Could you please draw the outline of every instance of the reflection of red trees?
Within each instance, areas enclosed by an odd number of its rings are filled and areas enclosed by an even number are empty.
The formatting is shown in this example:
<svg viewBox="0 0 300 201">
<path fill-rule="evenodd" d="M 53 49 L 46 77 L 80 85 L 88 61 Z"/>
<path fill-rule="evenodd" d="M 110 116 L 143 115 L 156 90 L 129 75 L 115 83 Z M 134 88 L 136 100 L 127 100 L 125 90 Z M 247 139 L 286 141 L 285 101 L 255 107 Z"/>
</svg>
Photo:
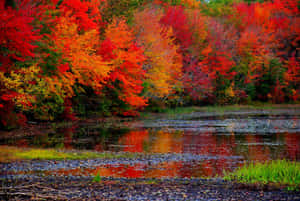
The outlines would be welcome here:
<svg viewBox="0 0 300 201">
<path fill-rule="evenodd" d="M 142 152 L 144 151 L 143 146 L 144 142 L 148 141 L 149 135 L 147 130 L 144 130 L 140 131 L 131 131 L 122 137 L 119 141 L 120 144 L 126 145 L 123 150 L 123 151 L 130 152 Z"/>
<path fill-rule="evenodd" d="M 183 152 L 185 153 L 189 153 L 203 155 L 215 155 L 217 151 L 217 145 L 216 138 L 209 133 L 203 133 L 196 135 L 192 133 L 185 133 L 183 140 Z"/>
<path fill-rule="evenodd" d="M 289 133 L 285 133 L 284 136 L 285 144 L 288 155 L 287 157 L 292 160 L 299 160 L 300 156 L 300 147 L 299 143 L 300 141 L 300 137 L 299 133 L 292 133 L 294 134 Z"/>
<path fill-rule="evenodd" d="M 139 163 L 131 165 L 126 164 L 110 165 L 105 165 L 89 169 L 83 168 L 79 168 L 68 170 L 61 170 L 49 172 L 49 174 L 70 175 L 98 175 L 107 177 L 124 178 L 152 178 L 175 177 L 187 178 L 194 177 L 206 177 L 218 175 L 222 175 L 224 170 L 231 171 L 238 159 L 230 158 L 230 156 L 237 156 L 243 154 L 246 160 L 252 161 L 255 160 L 263 161 L 272 159 L 272 154 L 269 145 L 263 145 L 265 141 L 262 136 L 258 135 L 245 134 L 245 138 L 241 138 L 241 143 L 246 145 L 245 153 L 236 152 L 236 144 L 234 135 L 226 136 L 221 136 L 210 133 L 199 133 L 196 135 L 192 133 L 170 133 L 161 131 L 152 134 L 155 136 L 151 142 L 150 134 L 145 131 L 131 131 L 120 139 L 121 144 L 126 145 L 123 151 L 138 152 L 142 152 L 144 144 L 149 143 L 147 147 L 149 148 L 151 152 L 166 153 L 171 150 L 174 153 L 181 153 L 181 152 L 208 156 L 208 159 L 197 161 L 175 161 L 163 162 L 155 164 L 151 164 Z M 282 139 L 284 136 L 285 144 L 284 149 L 278 149 L 274 150 L 279 153 L 275 157 L 285 157 L 287 153 L 289 159 L 296 160 L 299 158 L 300 150 L 300 144 L 299 146 L 300 137 L 297 133 L 293 134 L 285 133 L 287 134 L 278 134 L 276 137 Z M 179 147 L 177 150 L 171 147 Z"/>
<path fill-rule="evenodd" d="M 171 177 L 175 177 L 182 176 L 182 168 L 184 167 L 182 162 L 180 161 L 174 161 L 172 162 L 164 162 L 157 164 L 150 168 L 148 166 L 144 176 L 147 178 L 156 178 Z M 187 176 L 190 177 L 190 175 Z"/>
<path fill-rule="evenodd" d="M 190 153 L 196 155 L 204 155 L 209 157 L 207 159 L 198 161 L 186 161 L 188 162 L 178 161 L 164 162 L 156 164 L 149 164 L 141 163 L 130 165 L 125 164 L 113 165 L 105 165 L 91 169 L 85 169 L 61 170 L 50 173 L 52 174 L 95 175 L 100 174 L 100 176 L 135 178 L 150 178 L 179 177 L 184 178 L 222 175 L 224 170 L 230 171 L 239 159 L 231 158 L 229 156 L 237 156 L 242 154 L 246 160 L 252 161 L 256 160 L 263 161 L 272 159 L 274 157 L 286 157 L 292 160 L 298 160 L 300 153 L 300 144 L 299 146 L 300 137 L 297 133 L 293 134 L 288 133 L 277 135 L 277 141 L 284 138 L 285 146 L 281 149 L 271 150 L 269 145 L 263 143 L 267 141 L 260 135 L 244 134 L 244 137 L 239 138 L 241 145 L 237 147 L 235 135 L 223 136 L 225 135 L 215 135 L 212 133 L 176 133 L 160 131 L 151 133 L 146 130 L 140 131 L 132 131 L 122 137 L 118 143 L 126 145 L 123 151 L 134 152 L 144 152 L 143 145 L 147 145 L 149 152 L 158 153 Z M 244 152 L 237 152 L 241 147 Z"/>
<path fill-rule="evenodd" d="M 93 171 L 93 175 L 97 175 L 98 174 L 101 176 L 111 177 L 115 177 L 120 178 L 120 177 L 129 178 L 138 178 L 143 177 L 145 169 L 145 166 L 141 164 L 136 164 L 133 166 L 131 165 L 121 164 L 117 166 L 115 166 L 107 165 L 102 167 L 98 167 L 97 169 Z"/>
<path fill-rule="evenodd" d="M 264 161 L 269 160 L 271 156 L 270 151 L 268 146 L 263 145 L 263 142 L 260 136 L 254 135 L 246 135 L 246 141 L 248 144 L 248 151 L 247 156 L 248 154 L 248 160 L 253 160 Z"/>
<path fill-rule="evenodd" d="M 203 167 L 202 171 L 204 172 L 203 176 L 211 176 L 215 175 L 214 173 L 214 169 L 215 169 L 214 165 L 213 165 L 211 160 L 206 160 L 202 165 L 202 169 Z"/>
<path fill-rule="evenodd" d="M 21 139 L 17 141 L 16 142 L 16 146 L 19 147 L 28 147 L 28 140 L 26 139 Z"/>
<path fill-rule="evenodd" d="M 238 155 L 234 153 L 235 141 L 234 135 L 226 137 L 221 137 L 208 132 L 206 133 L 199 133 L 198 135 L 187 133 L 185 133 L 183 141 L 183 153 L 190 153 L 199 155 L 214 156 L 218 157 L 215 159 L 205 160 L 201 165 L 197 171 L 202 173 L 200 176 L 213 176 L 217 174 L 220 175 L 222 174 L 223 170 L 228 170 L 233 160 L 228 158 L 229 156 Z"/>
<path fill-rule="evenodd" d="M 104 151 L 104 149 L 101 143 L 98 144 L 94 146 L 94 150 L 100 152 Z"/>
<path fill-rule="evenodd" d="M 68 169 L 70 170 L 64 169 L 53 171 L 49 171 L 46 173 L 53 175 L 62 175 L 85 176 L 94 175 L 92 176 L 99 175 L 104 177 L 125 178 L 156 178 L 171 177 L 175 177 L 179 175 L 181 171 L 182 166 L 182 162 L 165 162 L 157 164 L 150 166 L 152 165 L 139 164 L 129 165 L 125 164 L 113 165 L 108 165 L 100 166 L 96 168 L 82 168 Z M 190 174 L 187 174 L 187 178 L 191 176 Z"/>
<path fill-rule="evenodd" d="M 173 133 L 162 131 L 158 131 L 150 135 L 156 136 L 155 137 L 153 141 L 150 140 L 148 130 L 137 130 L 135 131 L 131 131 L 122 137 L 119 141 L 120 144 L 125 145 L 124 149 L 121 151 L 134 152 L 144 152 L 144 145 L 148 145 L 147 147 L 149 152 L 158 153 L 181 153 L 182 151 L 182 133 Z"/>
</svg>

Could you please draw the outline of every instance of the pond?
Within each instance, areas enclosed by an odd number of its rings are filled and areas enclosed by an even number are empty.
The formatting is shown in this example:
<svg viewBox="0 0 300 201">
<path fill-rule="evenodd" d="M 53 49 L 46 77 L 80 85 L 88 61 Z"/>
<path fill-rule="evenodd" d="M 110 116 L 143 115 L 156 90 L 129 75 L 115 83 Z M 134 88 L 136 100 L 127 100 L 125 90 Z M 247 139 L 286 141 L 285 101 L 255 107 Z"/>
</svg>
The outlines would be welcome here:
<svg viewBox="0 0 300 201">
<path fill-rule="evenodd" d="M 58 126 L 54 129 L 40 129 L 39 134 L 9 138 L 8 136 L 0 138 L 0 144 L 22 147 L 54 148 L 72 150 L 91 150 L 99 152 L 107 151 L 112 152 L 130 152 L 141 153 L 142 157 L 110 160 L 100 159 L 95 159 L 66 165 L 67 162 L 59 161 L 52 164 L 49 170 L 43 168 L 43 173 L 47 175 L 61 175 L 84 176 L 100 175 L 105 177 L 124 178 L 198 178 L 220 176 L 226 171 L 231 171 L 244 164 L 255 161 L 265 161 L 277 159 L 286 159 L 294 161 L 300 161 L 300 111 L 296 110 L 279 110 L 275 112 L 258 111 L 236 112 L 218 114 L 206 113 L 195 113 L 174 118 L 164 118 L 133 121 L 127 121 L 110 124 L 98 122 L 74 124 L 69 124 Z M 40 164 L 35 166 L 33 162 L 30 171 L 40 171 Z"/>
</svg>

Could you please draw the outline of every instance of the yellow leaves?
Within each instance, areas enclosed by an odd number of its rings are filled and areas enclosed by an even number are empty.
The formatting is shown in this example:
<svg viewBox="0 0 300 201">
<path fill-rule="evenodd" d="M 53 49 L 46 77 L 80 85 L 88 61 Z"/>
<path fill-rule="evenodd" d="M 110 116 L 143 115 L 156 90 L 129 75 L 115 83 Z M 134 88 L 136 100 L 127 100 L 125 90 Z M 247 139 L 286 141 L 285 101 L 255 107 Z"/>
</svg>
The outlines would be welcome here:
<svg viewBox="0 0 300 201">
<path fill-rule="evenodd" d="M 28 68 L 24 68 L 17 70 L 19 71 L 11 71 L 9 75 L 9 77 L 6 77 L 3 72 L 0 72 L 0 77 L 4 82 L 5 87 L 9 89 L 18 89 L 19 91 L 17 92 L 22 93 L 24 92 L 24 88 L 28 83 L 30 81 L 34 80 L 36 75 L 39 71 L 39 69 L 35 67 L 37 66 L 32 66 Z"/>
<path fill-rule="evenodd" d="M 12 71 L 8 74 L 5 75 L 3 72 L 0 72 L 0 76 L 1 84 L 3 84 L 7 90 L 13 91 L 16 92 L 16 96 L 12 99 L 16 105 L 24 110 L 26 110 L 30 109 L 32 102 L 33 104 L 36 100 L 34 95 L 34 86 L 37 82 L 40 79 L 37 79 L 36 75 L 38 74 L 40 70 L 37 66 L 34 65 L 28 68 L 23 68 L 18 70 Z"/>
<path fill-rule="evenodd" d="M 55 94 L 63 98 L 68 98 L 73 96 L 74 94 L 72 86 L 74 85 L 75 81 L 72 79 L 68 79 L 68 77 L 63 77 L 59 78 L 56 76 L 52 77 L 44 77 L 45 81 L 46 82 L 42 83 L 39 84 L 44 86 L 42 87 L 46 87 L 48 88 L 47 93 L 45 90 L 44 92 L 45 98 L 47 98 L 51 97 L 51 93 Z"/>
<path fill-rule="evenodd" d="M 41 75 L 41 71 L 40 67 L 36 65 L 29 66 L 31 67 L 12 70 L 9 74 L 5 74 L 2 72 L 0 72 L 0 76 L 1 84 L 5 86 L 6 91 L 11 91 L 15 93 L 12 100 L 17 107 L 23 111 L 32 111 L 35 117 L 39 119 L 49 120 L 53 120 L 53 116 L 49 115 L 49 107 L 48 103 L 42 104 L 43 100 L 51 99 L 55 96 L 60 98 L 62 100 L 65 98 L 73 96 L 73 91 L 72 86 L 75 82 L 71 79 L 68 79 L 68 76 L 64 76 L 60 78 L 56 76 L 50 77 L 45 77 Z"/>
<path fill-rule="evenodd" d="M 231 87 L 228 87 L 225 91 L 225 95 L 229 97 L 234 97 L 235 96 L 234 87 L 234 83 L 233 83 L 229 86 Z"/>
</svg>

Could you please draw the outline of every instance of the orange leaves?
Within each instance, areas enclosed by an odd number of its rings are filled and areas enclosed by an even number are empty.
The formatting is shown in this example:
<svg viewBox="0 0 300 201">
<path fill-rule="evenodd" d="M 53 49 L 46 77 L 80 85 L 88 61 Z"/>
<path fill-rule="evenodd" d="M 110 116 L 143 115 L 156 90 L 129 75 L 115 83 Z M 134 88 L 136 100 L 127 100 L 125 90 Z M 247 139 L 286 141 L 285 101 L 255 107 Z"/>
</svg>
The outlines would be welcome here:
<svg viewBox="0 0 300 201">
<path fill-rule="evenodd" d="M 174 44 L 173 33 L 172 29 L 169 27 L 163 27 L 159 22 L 162 12 L 153 8 L 149 8 L 139 12 L 135 14 L 135 26 L 136 34 L 138 38 L 138 42 L 145 47 L 145 55 L 147 56 L 146 79 L 147 84 L 149 84 L 149 87 L 147 91 L 147 96 L 152 97 L 157 97 L 162 98 L 174 93 L 174 89 L 180 85 L 179 77 L 181 77 L 182 60 L 181 56 L 178 52 L 179 48 L 178 46 Z"/>
<path fill-rule="evenodd" d="M 112 23 L 109 25 L 108 26 L 105 32 L 105 37 L 110 39 L 113 44 L 114 44 L 120 49 L 128 48 L 128 47 L 133 41 L 133 34 L 124 20 L 118 20 L 114 19 Z"/>
<path fill-rule="evenodd" d="M 200 4 L 201 4 L 200 1 L 194 0 L 181 0 L 181 3 L 188 6 L 188 7 L 193 8 L 199 8 Z"/>
<path fill-rule="evenodd" d="M 74 80 L 77 80 L 79 84 L 90 86 L 97 91 L 101 90 L 104 80 L 108 75 L 111 70 L 111 66 L 107 63 L 103 61 L 101 56 L 96 53 L 96 49 L 99 44 L 98 35 L 97 30 L 93 29 L 80 34 L 77 31 L 77 25 L 72 22 L 72 17 L 61 17 L 55 29 L 53 34 L 55 39 L 54 43 L 63 53 L 63 58 L 67 59 L 70 63 L 70 69 L 72 73 L 70 74 L 65 71 L 69 68 L 66 66 L 59 66 L 60 76 L 66 76 Z"/>
</svg>

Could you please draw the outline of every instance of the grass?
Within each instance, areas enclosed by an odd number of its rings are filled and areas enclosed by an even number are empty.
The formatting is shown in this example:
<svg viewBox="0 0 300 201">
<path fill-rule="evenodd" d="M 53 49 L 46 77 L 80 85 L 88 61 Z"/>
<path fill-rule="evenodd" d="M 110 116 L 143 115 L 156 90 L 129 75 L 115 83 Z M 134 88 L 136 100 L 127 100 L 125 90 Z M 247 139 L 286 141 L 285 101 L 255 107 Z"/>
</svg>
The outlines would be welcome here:
<svg viewBox="0 0 300 201">
<path fill-rule="evenodd" d="M 102 180 L 102 176 L 101 178 L 100 173 L 99 173 L 93 178 L 93 182 L 101 182 Z"/>
<path fill-rule="evenodd" d="M 300 162 L 292 162 L 284 160 L 276 160 L 270 162 L 251 164 L 243 166 L 232 173 L 225 173 L 224 178 L 226 180 L 232 180 L 244 183 L 273 184 L 277 184 L 281 185 L 286 186 L 288 190 L 299 190 L 300 180 Z"/>
<path fill-rule="evenodd" d="M 32 160 L 32 159 L 51 160 L 71 160 L 82 159 L 103 158 L 107 159 L 120 158 L 133 158 L 138 156 L 138 154 L 132 153 L 117 153 L 103 152 L 103 153 L 84 151 L 77 152 L 59 150 L 53 149 L 45 149 L 29 148 L 31 149 L 25 148 L 20 148 L 9 146 L 0 146 L 0 162 L 7 162 L 17 160 L 27 159 Z"/>
</svg>

